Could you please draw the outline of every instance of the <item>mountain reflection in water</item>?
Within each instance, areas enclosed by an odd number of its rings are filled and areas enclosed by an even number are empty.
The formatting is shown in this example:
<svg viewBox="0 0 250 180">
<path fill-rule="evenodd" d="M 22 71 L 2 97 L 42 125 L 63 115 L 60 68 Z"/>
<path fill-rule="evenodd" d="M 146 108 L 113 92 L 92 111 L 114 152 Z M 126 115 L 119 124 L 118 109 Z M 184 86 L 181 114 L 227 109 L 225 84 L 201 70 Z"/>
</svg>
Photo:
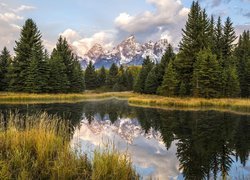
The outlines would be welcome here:
<svg viewBox="0 0 250 180">
<path fill-rule="evenodd" d="M 131 155 L 132 160 L 138 172 L 146 178 L 151 177 L 155 179 L 220 179 L 229 175 L 231 179 L 250 179 L 250 163 L 249 159 L 250 151 L 250 116 L 209 110 L 204 111 L 165 110 L 133 107 L 128 105 L 126 101 L 112 100 L 101 101 L 85 102 L 73 104 L 54 104 L 20 105 L 0 105 L 0 111 L 6 115 L 6 121 L 10 110 L 14 111 L 18 109 L 19 113 L 30 114 L 45 111 L 49 114 L 55 114 L 71 121 L 74 127 L 71 134 L 74 134 L 72 142 L 80 144 L 86 152 L 91 152 L 92 149 L 102 144 L 103 142 L 112 141 L 119 150 L 127 150 Z"/>
</svg>

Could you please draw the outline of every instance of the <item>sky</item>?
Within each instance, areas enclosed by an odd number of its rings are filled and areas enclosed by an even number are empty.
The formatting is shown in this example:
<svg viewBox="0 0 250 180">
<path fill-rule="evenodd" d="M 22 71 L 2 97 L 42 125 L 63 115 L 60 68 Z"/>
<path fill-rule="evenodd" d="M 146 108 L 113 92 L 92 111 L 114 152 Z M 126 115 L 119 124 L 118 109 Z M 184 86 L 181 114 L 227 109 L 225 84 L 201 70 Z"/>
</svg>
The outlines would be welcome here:
<svg viewBox="0 0 250 180">
<path fill-rule="evenodd" d="M 82 56 L 97 42 L 107 49 L 113 47 L 130 35 L 134 35 L 139 43 L 144 43 L 150 40 L 155 41 L 164 38 L 177 47 L 181 39 L 181 29 L 184 28 L 187 17 L 192 0 L 44 0 L 40 1 L 36 0 L 0 0 L 0 50 L 5 46 L 13 53 L 13 48 L 15 45 L 15 40 L 18 40 L 20 36 L 20 30 L 26 19 L 31 18 L 35 21 L 42 34 L 43 41 L 45 48 L 51 51 L 55 46 L 59 35 L 63 35 L 73 47 L 78 55 Z M 250 0 L 200 0 L 201 6 L 206 9 L 208 14 L 216 17 L 221 16 L 223 20 L 229 16 L 233 21 L 237 34 L 241 33 L 244 29 L 250 30 Z"/>
</svg>

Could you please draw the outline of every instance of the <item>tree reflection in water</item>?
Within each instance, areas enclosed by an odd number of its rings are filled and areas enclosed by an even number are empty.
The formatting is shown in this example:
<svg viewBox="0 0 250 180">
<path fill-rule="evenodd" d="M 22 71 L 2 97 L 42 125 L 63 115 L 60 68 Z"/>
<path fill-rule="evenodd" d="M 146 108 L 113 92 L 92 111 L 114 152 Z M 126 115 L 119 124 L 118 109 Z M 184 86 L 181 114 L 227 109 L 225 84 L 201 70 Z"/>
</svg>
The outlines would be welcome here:
<svg viewBox="0 0 250 180">
<path fill-rule="evenodd" d="M 225 179 L 232 165 L 234 156 L 244 167 L 249 156 L 250 150 L 250 116 L 244 115 L 240 115 L 226 112 L 210 111 L 194 111 L 172 110 L 165 110 L 142 108 L 129 106 L 126 101 L 108 100 L 107 101 L 87 102 L 72 104 L 53 104 L 19 105 L 1 105 L 0 110 L 4 115 L 5 121 L 4 126 L 6 126 L 8 117 L 10 111 L 16 112 L 17 108 L 19 113 L 24 114 L 29 114 L 46 111 L 48 114 L 57 115 L 65 119 L 70 119 L 73 126 L 72 132 L 81 125 L 80 123 L 83 118 L 87 118 L 89 123 L 96 119 L 103 120 L 109 119 L 113 124 L 118 118 L 134 118 L 138 120 L 143 129 L 147 132 L 152 128 L 160 132 L 167 150 L 171 147 L 173 141 L 177 141 L 177 150 L 176 154 L 180 163 L 180 170 L 182 170 L 184 178 L 193 180 L 200 179 L 214 179 L 221 177 Z"/>
</svg>

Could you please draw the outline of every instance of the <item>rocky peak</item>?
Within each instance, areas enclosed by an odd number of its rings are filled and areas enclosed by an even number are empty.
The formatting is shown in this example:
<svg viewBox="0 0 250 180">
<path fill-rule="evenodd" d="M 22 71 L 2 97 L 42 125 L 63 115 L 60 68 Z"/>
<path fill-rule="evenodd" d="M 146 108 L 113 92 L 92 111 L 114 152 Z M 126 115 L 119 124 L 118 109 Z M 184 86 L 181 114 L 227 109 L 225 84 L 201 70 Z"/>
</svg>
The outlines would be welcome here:
<svg viewBox="0 0 250 180">
<path fill-rule="evenodd" d="M 158 56 L 162 56 L 164 53 L 168 45 L 168 40 L 166 39 L 162 39 L 158 41 L 157 41 L 154 46 L 154 54 Z"/>
<path fill-rule="evenodd" d="M 86 56 L 87 56 L 91 59 L 95 59 L 99 58 L 103 53 L 104 55 L 105 50 L 104 49 L 100 44 L 96 43 L 87 53 Z"/>
</svg>

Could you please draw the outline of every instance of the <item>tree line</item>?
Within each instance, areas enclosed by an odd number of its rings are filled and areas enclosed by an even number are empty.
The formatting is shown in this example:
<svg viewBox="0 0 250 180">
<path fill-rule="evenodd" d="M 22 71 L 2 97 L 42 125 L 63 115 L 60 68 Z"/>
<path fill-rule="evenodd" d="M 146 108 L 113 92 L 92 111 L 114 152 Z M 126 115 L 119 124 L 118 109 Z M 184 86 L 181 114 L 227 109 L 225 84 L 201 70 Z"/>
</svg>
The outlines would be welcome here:
<svg viewBox="0 0 250 180">
<path fill-rule="evenodd" d="M 10 54 L 6 47 L 2 50 L 0 57 L 0 91 L 22 92 L 35 93 L 59 93 L 78 92 L 82 92 L 85 88 L 84 78 L 82 69 L 76 55 L 74 54 L 65 38 L 59 37 L 58 41 L 50 57 L 42 44 L 42 36 L 36 25 L 32 19 L 27 19 L 21 30 L 20 37 L 14 48 L 15 53 L 15 57 L 11 58 Z"/>
<path fill-rule="evenodd" d="M 209 18 L 205 9 L 202 9 L 199 3 L 194 1 L 192 4 L 185 27 L 183 30 L 183 36 L 179 46 L 180 49 L 178 53 L 174 53 L 173 47 L 169 44 L 160 62 L 155 64 L 151 61 L 149 57 L 145 58 L 141 67 L 127 67 L 114 65 L 113 63 L 109 70 L 103 67 L 96 70 L 92 62 L 89 63 L 85 71 L 82 70 L 77 57 L 68 43 L 65 38 L 60 36 L 56 46 L 50 56 L 42 44 L 41 34 L 36 25 L 31 18 L 27 20 L 21 30 L 20 39 L 16 41 L 16 45 L 14 49 L 15 57 L 11 58 L 9 51 L 5 47 L 0 54 L 0 91 L 28 92 L 33 93 L 60 93 L 83 92 L 85 89 L 90 90 L 99 89 L 102 91 L 134 91 L 139 93 L 156 94 L 167 96 L 189 96 L 210 98 L 225 97 L 250 97 L 250 35 L 249 30 L 244 32 L 240 36 L 236 45 L 234 43 L 237 39 L 233 24 L 228 16 L 223 24 L 220 17 L 215 21 L 213 15 Z"/>
<path fill-rule="evenodd" d="M 209 19 L 205 9 L 200 8 L 198 1 L 192 3 L 191 9 L 188 15 L 188 19 L 183 30 L 183 36 L 180 45 L 180 50 L 178 54 L 175 54 L 171 45 L 167 49 L 165 54 L 159 64 L 153 64 L 148 57 L 144 61 L 140 72 L 135 83 L 134 90 L 135 92 L 151 94 L 158 94 L 168 96 L 189 96 L 210 98 L 225 97 L 250 97 L 250 35 L 249 31 L 244 31 L 242 35 L 240 35 L 237 45 L 234 45 L 235 40 L 237 39 L 233 25 L 229 17 L 226 20 L 224 24 L 222 24 L 220 16 L 216 22 L 215 21 L 213 15 Z"/>
</svg>

